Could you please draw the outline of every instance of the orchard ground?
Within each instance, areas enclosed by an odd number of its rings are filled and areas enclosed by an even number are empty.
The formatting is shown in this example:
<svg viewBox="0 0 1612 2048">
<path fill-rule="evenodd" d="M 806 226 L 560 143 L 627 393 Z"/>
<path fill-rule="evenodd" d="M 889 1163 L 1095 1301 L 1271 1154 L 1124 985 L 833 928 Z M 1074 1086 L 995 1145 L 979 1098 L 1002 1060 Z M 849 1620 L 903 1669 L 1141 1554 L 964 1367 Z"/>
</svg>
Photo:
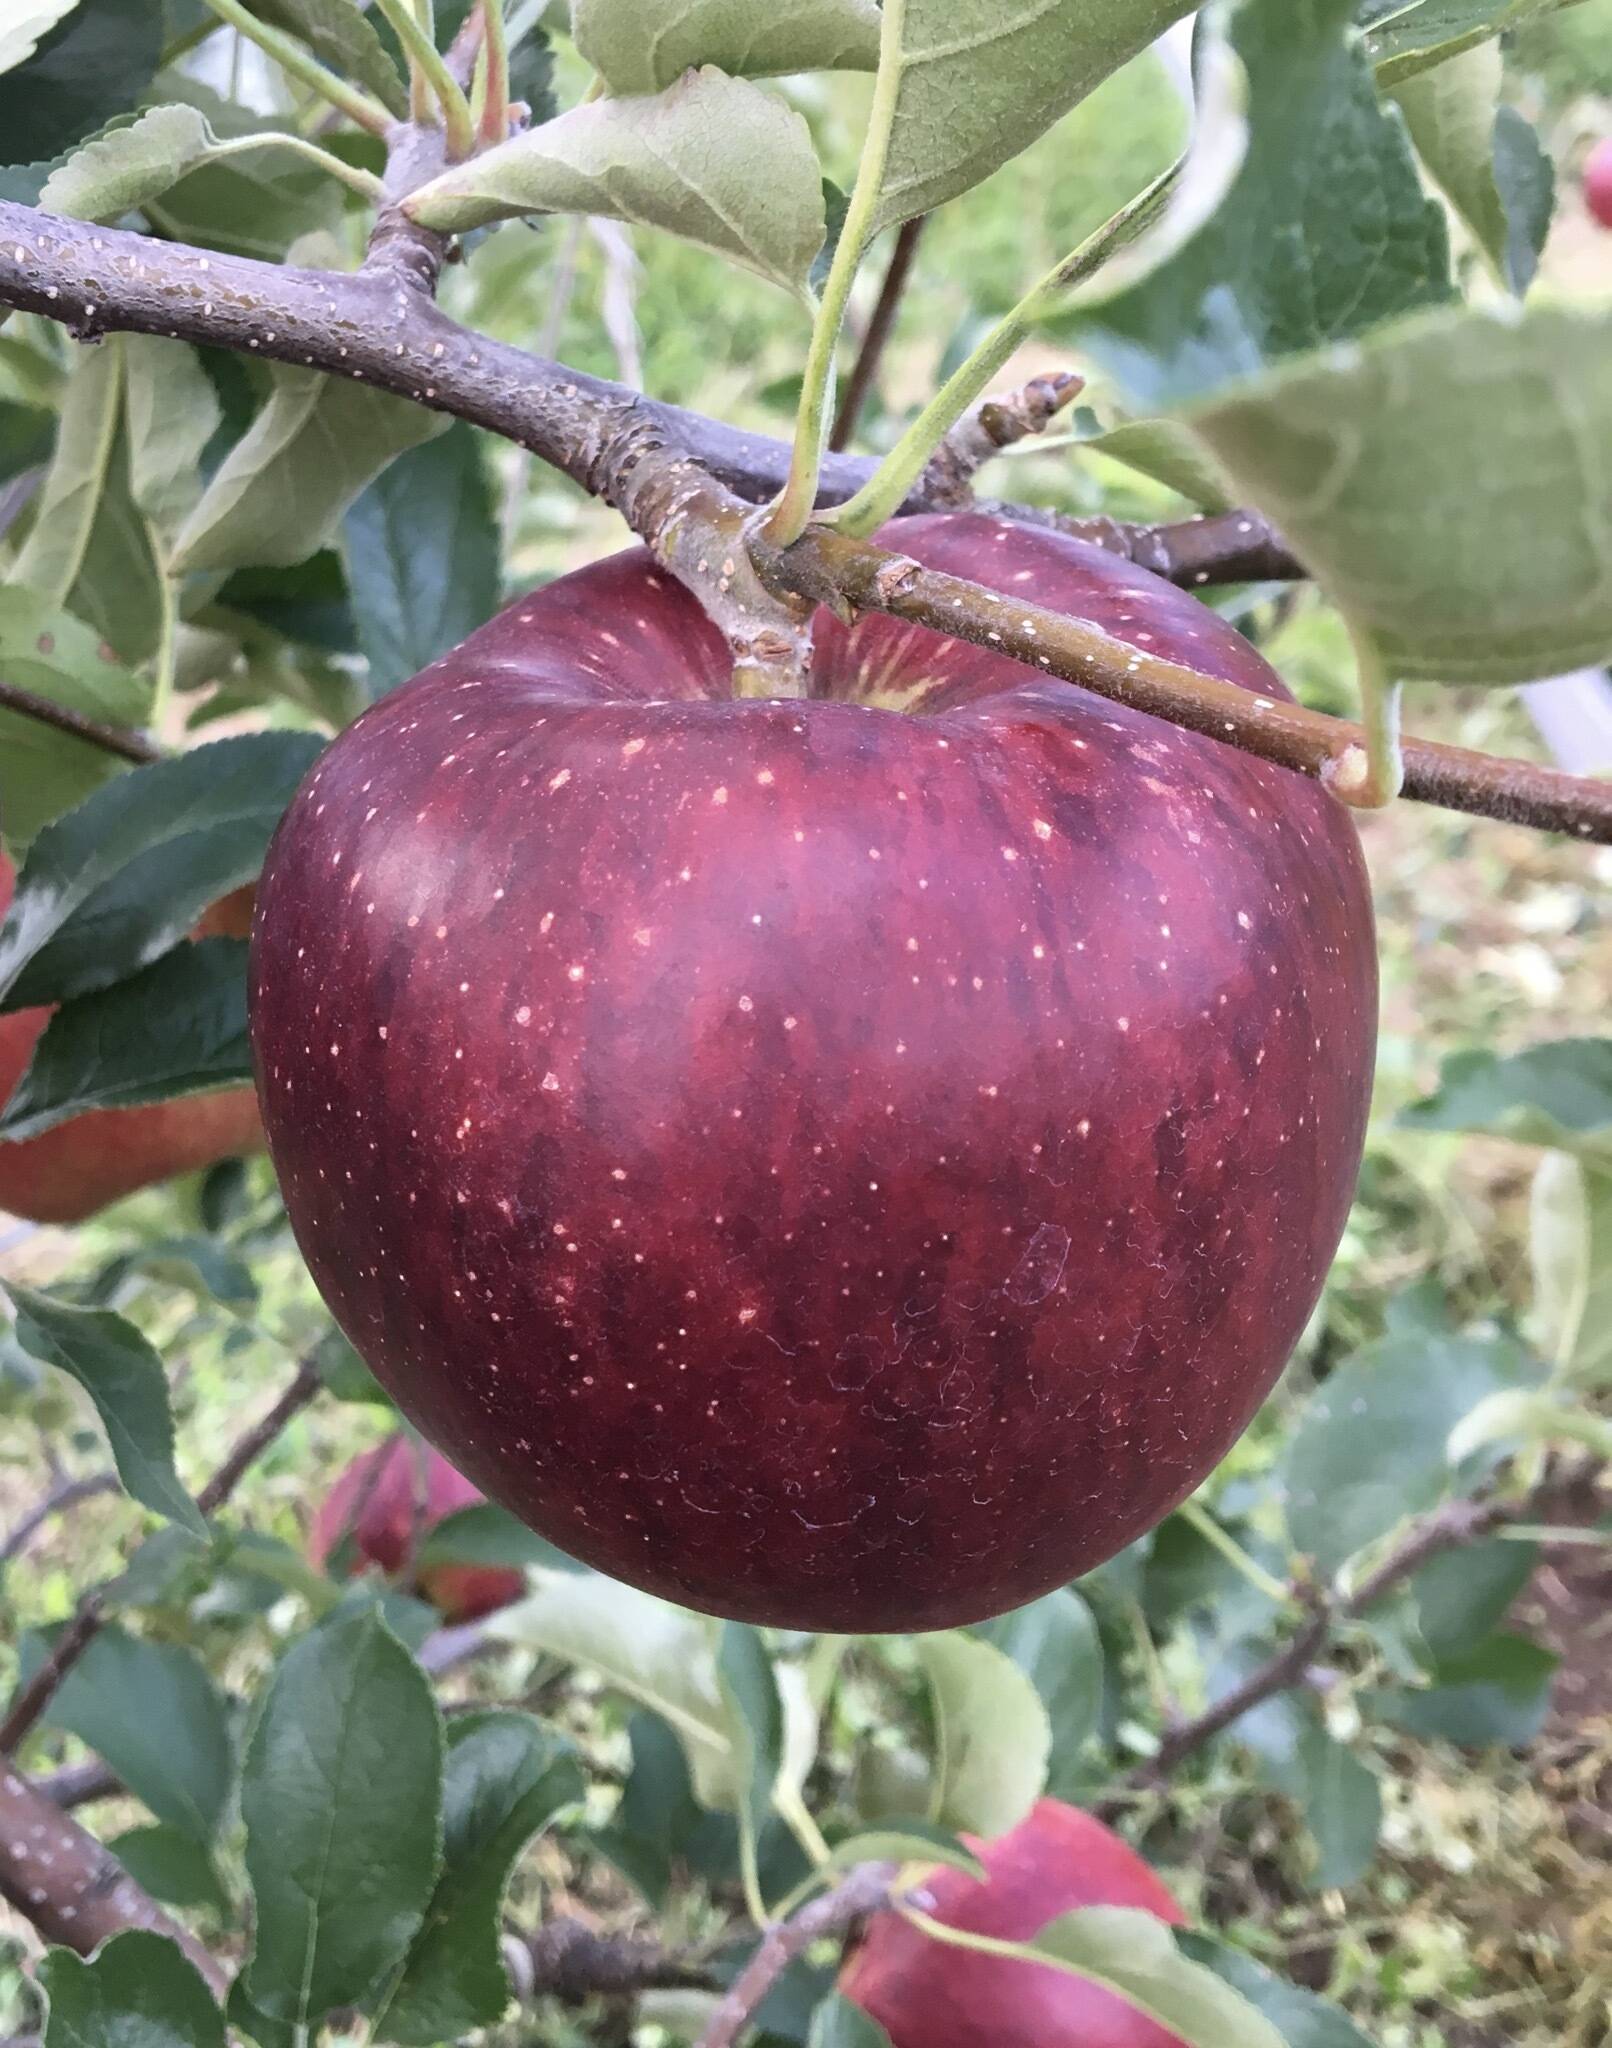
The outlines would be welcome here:
<svg viewBox="0 0 1612 2048">
<path fill-rule="evenodd" d="M 1384 1844 L 1368 1877 L 1344 1891 L 1310 1887 L 1305 1832 L 1249 1765 L 1147 1797 L 1130 1818 L 1192 1918 L 1212 1921 L 1303 1983 L 1330 1992 L 1387 2048 L 1596 2048 L 1612 1984 L 1612 1566 L 1605 1550 L 1550 1545 L 1513 1612 L 1562 1653 L 1549 1718 L 1526 1749 L 1460 1749 L 1374 1729 L 1363 1739 L 1386 1778 Z M 1604 1031 L 1612 967 L 1612 854 L 1449 813 L 1398 809 L 1362 821 L 1382 938 L 1383 1013 L 1376 1102 L 1360 1194 L 1319 1315 L 1277 1395 L 1207 1490 L 1214 1503 L 1274 1466 L 1297 1408 L 1328 1364 L 1381 1332 L 1386 1302 L 1430 1279 L 1463 1321 L 1527 1303 L 1527 1192 L 1536 1155 L 1499 1141 L 1401 1132 L 1395 1113 L 1434 1085 L 1443 1054 L 1473 1045 L 1508 1052 L 1551 1038 Z M 555 275 L 575 269 L 570 316 L 540 342 L 579 367 L 620 375 L 729 419 L 786 432 L 795 391 L 780 378 L 799 350 L 761 288 L 663 239 L 599 240 L 556 223 L 544 230 Z M 1138 128 L 1116 192 L 1063 177 L 1053 206 L 1023 203 L 1041 181 L 1036 150 L 932 224 L 882 383 L 898 407 L 932 389 L 940 346 L 965 309 L 964 276 L 985 316 L 1167 158 L 1175 137 Z M 247 1325 L 193 1312 L 176 1289 L 130 1307 L 173 1365 L 184 1477 L 210 1471 L 248 1413 L 267 1404 L 288 1370 L 283 1350 Z M 303 1546 L 314 1508 L 346 1461 L 392 1426 L 381 1412 L 327 1402 L 295 1421 L 245 1482 L 237 1503 L 242 1524 Z M 106 1493 L 49 1526 L 7 1583 L 24 1625 L 61 1615 L 80 1587 L 116 1569 L 141 1518 L 127 1498 Z M 136 1198 L 75 1235 L 0 1227 L 0 1276 L 39 1284 L 188 1230 L 196 1191 L 183 1186 Z M 614 515 L 507 454 L 517 582 L 543 580 L 621 543 Z M 1004 459 L 981 488 L 1129 518 L 1172 517 L 1180 502 L 1097 458 L 1076 466 L 1065 451 Z M 1341 633 L 1307 591 L 1260 597 L 1263 648 L 1306 702 L 1334 711 L 1349 704 L 1349 655 Z M 1539 738 L 1509 695 L 1415 692 L 1409 722 L 1427 735 L 1490 751 L 1545 758 Z M 606 1776 L 625 1761 L 624 1720 L 585 1679 L 537 1671 L 527 1699 L 577 1733 Z M 517 1884 L 629 1929 L 643 1911 L 591 1861 L 587 1878 L 547 1839 L 527 1858 Z M 454 288 L 477 323 L 533 340 L 499 298 L 530 255 L 524 230 L 510 230 Z M 0 1534 L 53 1483 L 43 1443 L 9 1431 L 0 1458 Z M 1569 195 L 1546 257 L 1547 276 L 1586 287 L 1607 248 Z M 1184 1631 L 1134 1655 L 1151 1667 L 1155 1711 L 1192 1694 L 1203 1677 Z M 263 1294 L 253 1324 L 273 1327 L 308 1286 L 289 1244 L 253 1263 Z M 0 1909 L 0 2040 L 27 2019 L 19 1960 L 34 1938 Z M 554 2048 L 598 2038 L 568 2018 L 524 2022 L 519 2041 Z M 449 1698 L 501 1695 L 498 1658 L 449 1682 Z M 250 1693 L 268 1662 L 244 1632 L 228 1677 Z M 72 1472 L 100 1469 L 100 1441 L 88 1427 L 68 1441 Z M 1077 118 L 1111 120 L 1121 77 Z M 869 442 L 886 445 L 901 417 L 872 414 Z M 0 1643 L 0 1694 L 14 1679 L 13 1645 Z M 245 1186 L 266 1195 L 269 1170 L 257 1161 Z M 96 1830 L 114 1835 L 116 1809 L 100 1809 Z"/>
</svg>

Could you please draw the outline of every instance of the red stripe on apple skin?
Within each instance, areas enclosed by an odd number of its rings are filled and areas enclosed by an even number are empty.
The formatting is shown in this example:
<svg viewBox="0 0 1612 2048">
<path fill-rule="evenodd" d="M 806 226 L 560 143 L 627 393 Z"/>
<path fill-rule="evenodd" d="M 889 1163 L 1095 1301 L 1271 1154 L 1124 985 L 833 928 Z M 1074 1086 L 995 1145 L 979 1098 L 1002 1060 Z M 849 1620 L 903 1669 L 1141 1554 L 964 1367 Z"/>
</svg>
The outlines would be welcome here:
<svg viewBox="0 0 1612 2048">
<path fill-rule="evenodd" d="M 1242 1431 L 1303 1329 L 1342 1229 L 1359 1161 L 1375 1041 L 1375 966 L 1369 896 L 1352 824 L 1329 796 L 1300 778 L 984 653 L 881 618 L 821 627 L 812 702 L 731 702 L 721 646 L 684 593 L 633 552 L 548 585 L 367 713 L 328 750 L 281 825 L 260 889 L 252 971 L 254 1032 L 265 1121 L 297 1236 L 333 1312 L 407 1413 L 478 1486 L 587 1563 L 686 1604 L 755 1621 L 849 1631 L 946 1627 L 1020 1604 L 1112 1555 L 1194 1487 Z M 1243 639 L 1188 596 L 1093 549 L 976 515 L 902 522 L 890 538 L 917 559 L 1101 621 L 1119 635 L 1276 696 L 1283 686 Z M 867 680 L 929 686 L 920 717 L 845 703 Z"/>
</svg>

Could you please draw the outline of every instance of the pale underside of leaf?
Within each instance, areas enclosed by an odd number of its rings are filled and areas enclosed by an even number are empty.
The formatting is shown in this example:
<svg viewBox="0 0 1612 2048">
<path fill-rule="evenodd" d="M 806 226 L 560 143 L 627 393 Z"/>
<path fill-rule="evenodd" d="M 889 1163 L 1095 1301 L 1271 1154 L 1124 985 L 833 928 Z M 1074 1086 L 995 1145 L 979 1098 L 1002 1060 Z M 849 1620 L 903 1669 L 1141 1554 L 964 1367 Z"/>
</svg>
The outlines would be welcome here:
<svg viewBox="0 0 1612 2048">
<path fill-rule="evenodd" d="M 387 394 L 315 371 L 280 369 L 269 402 L 221 466 L 174 544 L 174 566 L 189 571 L 242 565 L 288 566 L 306 559 L 322 545 L 349 504 L 391 457 L 447 428 L 447 418 Z"/>
<path fill-rule="evenodd" d="M 886 5 L 885 62 L 898 70 L 894 109 L 870 234 L 935 207 L 976 185 L 1026 147 L 1115 70 L 1192 9 L 1189 0 L 918 0 L 907 0 L 898 10 Z"/>
<path fill-rule="evenodd" d="M 654 93 L 670 85 L 687 70 L 709 64 L 732 76 L 757 77 L 820 69 L 874 69 L 879 59 L 880 17 L 875 0 L 793 0 L 789 6 L 756 6 L 753 0 L 573 0 L 572 33 L 578 49 L 617 95 Z"/>
<path fill-rule="evenodd" d="M 1245 498 L 1270 516 L 1349 618 L 1372 636 L 1390 672 L 1409 680 L 1511 684 L 1597 662 L 1612 654 L 1612 304 L 1534 304 L 1525 312 L 1465 308 L 1413 317 L 1351 347 L 1310 357 L 1209 403 L 1188 417 Z"/>
<path fill-rule="evenodd" d="M 217 142 L 204 115 L 191 105 L 173 104 L 153 107 L 126 126 L 108 130 L 86 142 L 52 173 L 42 189 L 39 204 L 44 210 L 75 218 L 111 221 L 164 193 L 207 155 Z"/>
<path fill-rule="evenodd" d="M 595 214 L 668 231 L 739 263 L 787 289 L 803 293 L 826 230 L 821 174 L 805 121 L 776 97 L 749 83 L 706 68 L 652 97 L 588 102 L 437 179 L 414 195 L 406 208 L 419 222 L 445 232 L 461 232 L 502 219 L 541 213 Z"/>
</svg>

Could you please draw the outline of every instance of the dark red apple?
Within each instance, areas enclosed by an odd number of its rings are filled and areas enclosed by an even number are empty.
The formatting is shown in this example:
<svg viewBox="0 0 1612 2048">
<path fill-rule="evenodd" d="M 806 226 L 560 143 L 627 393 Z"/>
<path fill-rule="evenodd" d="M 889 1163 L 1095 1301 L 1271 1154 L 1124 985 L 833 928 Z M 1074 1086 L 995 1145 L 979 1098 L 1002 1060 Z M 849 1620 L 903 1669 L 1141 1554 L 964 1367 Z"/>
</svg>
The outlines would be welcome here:
<svg viewBox="0 0 1612 2048">
<path fill-rule="evenodd" d="M 41 1223 L 74 1224 L 135 1190 L 261 1147 L 262 1134 L 254 1092 L 241 1087 L 136 1108 L 85 1112 L 29 1140 L 0 1140 L 0 1210 Z M 48 1008 L 35 1007 L 0 1015 L 0 1104 L 10 1099 L 52 1014 Z M 246 936 L 253 891 L 248 887 L 220 900 L 200 919 L 194 936 Z M 0 918 L 10 905 L 16 869 L 0 849 Z"/>
<path fill-rule="evenodd" d="M 390 1575 L 402 1571 L 428 1533 L 446 1517 L 485 1498 L 437 1452 L 398 1435 L 353 1460 L 339 1476 L 314 1518 L 309 1545 L 311 1561 L 321 1570 L 348 1544 L 351 1572 L 371 1563 Z M 526 1579 L 518 1570 L 459 1564 L 428 1565 L 414 1576 L 413 1589 L 453 1622 L 473 1620 L 522 1597 Z"/>
<path fill-rule="evenodd" d="M 1612 136 L 1595 144 L 1586 161 L 1583 176 L 1583 189 L 1589 212 L 1602 226 L 1612 228 Z"/>
<path fill-rule="evenodd" d="M 1279 1373 L 1317 1297 L 1354 1189 L 1372 1069 L 1376 973 L 1368 889 L 1349 816 L 1310 781 L 979 650 L 876 616 L 847 631 L 821 618 L 810 701 L 733 701 L 725 649 L 692 600 L 638 551 L 550 583 L 367 712 L 328 749 L 281 823 L 261 882 L 250 981 L 264 1122 L 299 1243 L 340 1324 L 414 1423 L 480 1486 L 572 1555 L 692 1607 L 761 1622 L 843 1631 L 942 1628 L 1018 1605 L 1102 1561 L 1163 1517 L 1223 1456 Z M 1134 644 L 1279 697 L 1281 682 L 1243 639 L 1194 599 L 1099 549 L 973 514 L 901 522 L 891 544 L 1004 592 L 1003 637 L 1017 642 L 1015 598 L 1085 614 Z"/>
<path fill-rule="evenodd" d="M 944 1945 L 892 1911 L 875 1916 L 840 1980 L 843 1993 L 883 2026 L 895 2048 L 1184 2048 L 1179 2038 L 1109 1990 L 1063 1971 Z M 1042 1799 L 1015 1829 L 983 1845 L 971 1841 L 987 1872 L 986 1883 L 954 1869 L 940 1870 L 924 1886 L 935 1900 L 930 1917 L 962 1930 L 1014 1942 L 1030 1941 L 1062 1913 L 1093 1905 L 1140 1908 L 1173 1925 L 1184 1919 L 1174 1899 L 1155 1873 L 1126 1843 L 1089 1815 L 1053 1799 Z"/>
</svg>

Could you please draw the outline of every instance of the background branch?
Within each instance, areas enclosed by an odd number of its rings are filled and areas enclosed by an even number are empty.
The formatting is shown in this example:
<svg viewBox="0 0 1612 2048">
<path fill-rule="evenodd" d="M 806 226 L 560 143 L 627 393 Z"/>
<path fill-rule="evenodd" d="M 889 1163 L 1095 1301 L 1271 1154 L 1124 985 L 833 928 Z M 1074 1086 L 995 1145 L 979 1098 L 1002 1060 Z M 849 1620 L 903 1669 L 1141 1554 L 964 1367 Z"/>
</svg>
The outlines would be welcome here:
<svg viewBox="0 0 1612 2048">
<path fill-rule="evenodd" d="M 72 1616 L 39 1670 L 21 1689 L 0 1726 L 0 1751 L 15 1751 L 40 1718 L 64 1680 L 99 1631 L 105 1620 L 102 1590 L 92 1587 L 82 1596 Z M 311 1364 L 303 1363 L 273 1407 L 238 1439 L 196 1498 L 203 1516 L 210 1516 L 225 1504 L 248 1469 L 298 1412 L 309 1404 L 323 1385 Z"/>
<path fill-rule="evenodd" d="M 0 710 L 11 711 L 48 725 L 118 757 L 139 765 L 163 759 L 163 750 L 142 735 L 127 729 L 106 725 L 24 687 L 0 680 Z"/>
<path fill-rule="evenodd" d="M 1155 1789 L 1165 1784 L 1177 1767 L 1265 1700 L 1301 1682 L 1309 1666 L 1342 1624 L 1361 1618 L 1436 1556 L 1464 1547 L 1509 1525 L 1534 1521 L 1555 1497 L 1569 1493 L 1600 1470 L 1599 1461 L 1591 1456 L 1548 1474 L 1522 1497 L 1452 1500 L 1413 1521 L 1400 1542 L 1350 1593 L 1338 1597 L 1311 1583 L 1294 1589 L 1309 1611 L 1308 1619 L 1271 1657 L 1207 1710 L 1167 1731 L 1156 1754 L 1133 1772 L 1127 1782 L 1132 1789 Z M 1124 1801 L 1101 1804 L 1097 1810 L 1111 1818 Z"/>
<path fill-rule="evenodd" d="M 115 1473 L 106 1471 L 64 1481 L 56 1486 L 19 1520 L 0 1545 L 0 1565 L 12 1561 L 24 1550 L 36 1532 L 51 1518 L 99 1494 L 117 1489 L 119 1483 Z"/>
<path fill-rule="evenodd" d="M 120 328 L 209 343 L 354 376 L 523 444 L 615 509 L 652 542 L 675 535 L 661 557 L 698 595 L 733 644 L 739 684 L 769 695 L 800 661 L 805 619 L 791 598 L 888 611 L 952 636 L 991 646 L 1001 599 L 973 584 L 916 569 L 872 545 L 814 529 L 785 555 L 758 549 L 766 574 L 756 576 L 744 540 L 750 496 L 770 496 L 787 451 L 764 437 L 749 435 L 464 330 L 428 297 L 429 249 L 393 261 L 387 246 L 358 274 L 316 272 L 214 254 L 57 218 L 0 202 L 0 301 L 62 321 L 83 337 Z M 1339 796 L 1358 794 L 1366 776 L 1361 728 L 1147 658 L 1080 621 L 1025 606 L 1037 629 L 1035 666 L 1276 763 L 1327 780 Z M 1612 843 L 1612 785 L 1412 739 L 1405 743 L 1406 795 L 1455 809 Z M 1173 530 L 1168 546 L 1176 579 L 1201 584 L 1214 571 L 1185 537 L 1207 520 Z M 1146 548 L 1140 537 L 1107 527 L 1107 540 L 1137 560 Z M 1230 539 L 1267 544 L 1252 518 L 1238 517 Z M 847 481 L 828 468 L 830 492 Z M 927 471 L 915 496 L 936 487 Z"/>
<path fill-rule="evenodd" d="M 887 1902 L 899 1867 L 888 1862 L 858 1865 L 839 1884 L 810 1902 L 794 1916 L 767 1929 L 757 1950 L 721 2000 L 699 2041 L 698 2048 L 734 2048 L 749 2021 L 786 1968 L 821 1938 L 844 1933 Z"/>
<path fill-rule="evenodd" d="M 220 1997 L 228 1984 L 222 1968 L 203 1946 L 138 1886 L 111 1852 L 17 1773 L 7 1757 L 0 1753 L 0 1894 L 30 1921 L 46 1940 L 86 1955 L 115 1934 L 134 1929 L 148 1930 L 174 1940 Z"/>
<path fill-rule="evenodd" d="M 898 231 L 875 304 L 872 309 L 832 427 L 828 445 L 831 451 L 843 451 L 853 438 L 860 413 L 871 390 L 907 283 L 927 216 L 919 215 L 904 222 Z"/>
</svg>

